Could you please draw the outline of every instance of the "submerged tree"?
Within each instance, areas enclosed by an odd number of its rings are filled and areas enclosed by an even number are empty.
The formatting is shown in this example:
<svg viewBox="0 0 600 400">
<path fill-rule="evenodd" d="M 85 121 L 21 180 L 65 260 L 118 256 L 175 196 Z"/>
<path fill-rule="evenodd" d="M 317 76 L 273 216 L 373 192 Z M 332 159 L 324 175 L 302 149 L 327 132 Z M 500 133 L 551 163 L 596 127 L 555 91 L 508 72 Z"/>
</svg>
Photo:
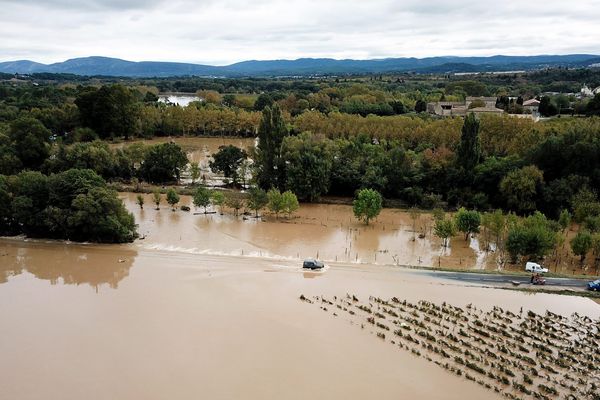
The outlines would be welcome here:
<svg viewBox="0 0 600 400">
<path fill-rule="evenodd" d="M 236 193 L 232 192 L 226 192 L 225 195 L 225 205 L 230 208 L 234 210 L 234 215 L 237 216 L 239 212 L 240 209 L 244 206 L 244 202 L 240 196 Z"/>
<path fill-rule="evenodd" d="M 299 203 L 296 195 L 292 192 L 288 190 L 282 194 L 282 200 L 283 210 L 287 215 L 288 218 L 295 212 L 299 209 Z"/>
<path fill-rule="evenodd" d="M 481 217 L 480 213 L 474 210 L 467 210 L 464 208 L 460 208 L 455 216 L 455 220 L 457 229 L 465 234 L 465 242 L 469 237 L 472 233 L 479 233 L 481 222 Z"/>
<path fill-rule="evenodd" d="M 250 209 L 254 211 L 257 219 L 259 215 L 259 211 L 265 207 L 268 203 L 268 198 L 267 193 L 263 190 L 259 188 L 251 188 L 249 191 L 249 196 L 247 204 Z"/>
<path fill-rule="evenodd" d="M 196 180 L 200 177 L 200 170 L 199 163 L 197 162 L 191 162 L 190 165 L 189 169 L 190 171 L 191 183 L 194 184 Z"/>
<path fill-rule="evenodd" d="M 225 202 L 225 196 L 223 192 L 219 190 L 212 190 L 211 193 L 211 202 L 214 206 L 218 207 L 220 214 L 222 214 L 222 207 Z"/>
<path fill-rule="evenodd" d="M 187 156 L 180 146 L 174 143 L 165 143 L 156 145 L 148 149 L 140 169 L 141 176 L 149 182 L 158 183 L 170 182 L 174 180 L 179 181 L 181 174 L 188 162 Z"/>
<path fill-rule="evenodd" d="M 156 206 L 156 210 L 158 210 L 160 209 L 160 205 L 162 198 L 161 193 L 159 189 L 155 189 L 153 192 L 153 201 Z"/>
<path fill-rule="evenodd" d="M 136 197 L 136 202 L 140 207 L 143 211 L 144 199 L 143 195 L 139 194 Z"/>
<path fill-rule="evenodd" d="M 231 178 L 233 187 L 234 186 L 238 185 L 239 170 L 241 165 L 247 158 L 247 154 L 244 150 L 232 145 L 220 146 L 218 152 L 213 155 L 213 159 L 209 164 L 213 173 L 222 173 L 227 178 Z"/>
<path fill-rule="evenodd" d="M 171 188 L 167 191 L 166 196 L 167 201 L 171 206 L 173 211 L 177 210 L 176 209 L 176 204 L 180 202 L 180 198 L 176 191 L 172 188 Z"/>
<path fill-rule="evenodd" d="M 443 247 L 448 247 L 448 239 L 456 234 L 456 228 L 453 219 L 444 217 L 440 218 L 436 218 L 434 229 L 434 235 L 442 239 L 443 243 Z"/>
<path fill-rule="evenodd" d="M 206 215 L 207 211 L 207 207 L 211 204 L 211 192 L 207 189 L 203 187 L 198 187 L 195 192 L 193 196 L 193 204 L 197 207 L 202 207 L 204 208 L 204 212 Z"/>
<path fill-rule="evenodd" d="M 371 189 L 363 189 L 358 192 L 353 204 L 353 211 L 356 218 L 364 221 L 368 225 L 370 220 L 376 217 L 380 212 L 382 208 L 382 198 L 378 191 Z"/>
<path fill-rule="evenodd" d="M 272 188 L 267 192 L 268 202 L 268 207 L 276 216 L 278 219 L 279 213 L 284 209 L 283 201 L 283 197 L 279 189 Z"/>
</svg>

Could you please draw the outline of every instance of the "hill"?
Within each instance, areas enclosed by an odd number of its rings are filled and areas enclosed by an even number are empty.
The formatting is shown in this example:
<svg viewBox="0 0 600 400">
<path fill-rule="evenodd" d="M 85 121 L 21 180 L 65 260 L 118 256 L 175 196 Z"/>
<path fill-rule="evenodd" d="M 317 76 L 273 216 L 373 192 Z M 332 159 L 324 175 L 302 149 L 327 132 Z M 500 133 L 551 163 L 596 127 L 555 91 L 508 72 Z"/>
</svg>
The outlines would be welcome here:
<svg viewBox="0 0 600 400">
<path fill-rule="evenodd" d="M 417 58 L 394 58 L 363 60 L 320 58 L 302 58 L 294 60 L 253 60 L 240 62 L 225 66 L 214 66 L 188 63 L 147 61 L 137 62 L 98 56 L 70 59 L 65 61 L 51 64 L 43 64 L 28 60 L 9 61 L 0 63 L 0 73 L 13 73 L 26 74 L 46 72 L 53 73 L 66 73 L 91 76 L 96 75 L 132 77 L 206 76 L 219 77 L 336 75 L 399 72 L 434 73 L 507 71 L 516 70 L 533 70 L 550 67 L 586 67 L 598 62 L 600 56 L 585 54 L 564 55 L 510 56 L 501 55 L 488 57 L 439 57 Z"/>
</svg>

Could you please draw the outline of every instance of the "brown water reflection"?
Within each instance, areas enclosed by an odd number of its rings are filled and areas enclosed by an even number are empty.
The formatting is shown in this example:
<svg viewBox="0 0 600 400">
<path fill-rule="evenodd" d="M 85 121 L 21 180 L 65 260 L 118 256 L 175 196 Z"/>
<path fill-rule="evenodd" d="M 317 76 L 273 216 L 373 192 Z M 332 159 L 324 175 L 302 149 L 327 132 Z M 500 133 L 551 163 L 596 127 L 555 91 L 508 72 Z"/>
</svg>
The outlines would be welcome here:
<svg viewBox="0 0 600 400">
<path fill-rule="evenodd" d="M 9 278 L 26 272 L 33 274 L 36 278 L 49 281 L 53 285 L 59 284 L 76 285 L 88 285 L 96 289 L 105 284 L 112 288 L 116 289 L 120 281 L 127 277 L 137 253 L 133 247 L 113 246 L 104 246 L 68 244 L 58 242 L 26 241 L 18 239 L 2 239 L 0 243 L 0 283 L 6 283 Z"/>
<path fill-rule="evenodd" d="M 0 285 L 0 366 L 2 398 L 13 399 L 177 399 L 199 398 L 222 399 L 348 399 L 352 398 L 467 399 L 497 398 L 493 393 L 379 341 L 372 340 L 369 329 L 349 328 L 353 321 L 342 316 L 334 318 L 315 307 L 307 307 L 298 300 L 299 294 L 333 296 L 351 292 L 360 298 L 400 296 L 411 301 L 423 299 L 439 303 L 446 301 L 461 307 L 471 302 L 484 310 L 498 305 L 516 312 L 521 307 L 539 312 L 547 310 L 567 315 L 574 311 L 597 319 L 600 307 L 588 299 L 542 294 L 534 295 L 469 286 L 384 266 L 337 264 L 322 272 L 304 272 L 296 261 L 194 254 L 176 251 L 145 250 L 138 244 L 119 246 L 78 245 L 1 239 L 0 250 L 4 283 Z M 219 225 L 205 217 L 181 213 L 177 218 L 166 208 L 161 210 L 163 222 L 172 235 L 184 220 L 202 218 L 205 224 Z M 99 294 L 80 284 L 98 287 L 106 283 L 117 290 L 100 290 Z M 216 243 L 225 236 L 213 232 L 202 239 Z M 182 235 L 180 241 L 195 241 Z M 252 221 L 249 226 L 267 225 Z"/>
<path fill-rule="evenodd" d="M 376 221 L 367 226 L 357 221 L 353 216 L 351 207 L 346 205 L 302 204 L 298 213 L 291 219 L 266 215 L 261 220 L 250 217 L 235 217 L 229 211 L 222 215 L 215 213 L 206 215 L 180 211 L 172 212 L 165 203 L 158 212 L 152 207 L 151 195 L 145 195 L 147 206 L 141 211 L 135 200 L 136 193 L 120 193 L 127 208 L 134 213 L 140 232 L 145 238 L 137 244 L 145 249 L 186 252 L 196 254 L 221 254 L 268 257 L 283 259 L 299 259 L 314 257 L 329 261 L 364 263 L 434 266 L 439 262 L 445 267 L 484 268 L 487 261 L 476 248 L 459 238 L 453 240 L 451 249 L 443 249 L 438 238 L 431 235 L 431 218 L 426 215 L 421 216 L 417 231 L 426 233 L 423 238 L 415 237 L 412 222 L 407 213 L 394 209 L 384 209 Z M 188 205 L 194 209 L 190 196 L 182 196 L 180 205 Z"/>
</svg>

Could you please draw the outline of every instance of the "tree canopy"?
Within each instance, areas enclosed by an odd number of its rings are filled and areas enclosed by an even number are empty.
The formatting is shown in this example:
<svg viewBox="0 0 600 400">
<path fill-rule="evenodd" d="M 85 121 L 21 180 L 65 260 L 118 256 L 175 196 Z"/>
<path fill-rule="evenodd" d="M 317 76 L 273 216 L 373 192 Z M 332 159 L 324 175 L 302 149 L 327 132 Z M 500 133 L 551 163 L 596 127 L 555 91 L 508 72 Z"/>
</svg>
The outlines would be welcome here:
<svg viewBox="0 0 600 400">
<path fill-rule="evenodd" d="M 242 162 L 248 158 L 246 151 L 230 144 L 226 146 L 220 146 L 218 152 L 213 155 L 213 160 L 211 160 L 209 164 L 213 173 L 222 173 L 227 178 L 231 178 L 234 186 L 238 185 L 239 170 Z"/>
<path fill-rule="evenodd" d="M 24 234 L 34 237 L 45 237 L 78 241 L 85 241 L 115 243 L 130 242 L 137 237 L 135 221 L 132 214 L 128 212 L 117 197 L 117 193 L 107 187 L 105 181 L 93 171 L 82 169 L 71 169 L 60 173 L 47 176 L 37 172 L 23 172 L 18 175 L 0 178 L 0 197 L 12 199 L 2 205 L 4 212 L 0 212 L 1 231 Z"/>
<path fill-rule="evenodd" d="M 353 211 L 356 218 L 364 221 L 368 225 L 370 220 L 378 216 L 382 208 L 382 197 L 378 192 L 372 189 L 362 189 L 357 194 L 353 202 Z"/>
<path fill-rule="evenodd" d="M 188 162 L 187 156 L 180 146 L 174 143 L 166 143 L 157 145 L 150 148 L 141 166 L 141 176 L 148 181 L 154 183 L 164 183 L 174 181 L 179 181 L 181 174 Z"/>
</svg>

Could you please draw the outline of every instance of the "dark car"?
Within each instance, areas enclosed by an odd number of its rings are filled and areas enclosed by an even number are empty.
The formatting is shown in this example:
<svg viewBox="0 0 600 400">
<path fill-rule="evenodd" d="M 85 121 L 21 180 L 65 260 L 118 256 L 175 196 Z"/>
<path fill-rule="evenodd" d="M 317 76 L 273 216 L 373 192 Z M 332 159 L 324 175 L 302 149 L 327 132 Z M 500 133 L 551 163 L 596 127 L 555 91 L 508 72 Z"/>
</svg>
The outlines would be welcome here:
<svg viewBox="0 0 600 400">
<path fill-rule="evenodd" d="M 589 290 L 591 290 L 600 291 L 600 279 L 596 279 L 598 280 L 588 282 L 587 286 Z"/>
<path fill-rule="evenodd" d="M 309 259 L 305 259 L 303 263 L 303 268 L 310 269 L 320 269 L 324 267 L 324 266 L 323 262 L 316 260 L 312 258 L 307 258 Z"/>
</svg>

